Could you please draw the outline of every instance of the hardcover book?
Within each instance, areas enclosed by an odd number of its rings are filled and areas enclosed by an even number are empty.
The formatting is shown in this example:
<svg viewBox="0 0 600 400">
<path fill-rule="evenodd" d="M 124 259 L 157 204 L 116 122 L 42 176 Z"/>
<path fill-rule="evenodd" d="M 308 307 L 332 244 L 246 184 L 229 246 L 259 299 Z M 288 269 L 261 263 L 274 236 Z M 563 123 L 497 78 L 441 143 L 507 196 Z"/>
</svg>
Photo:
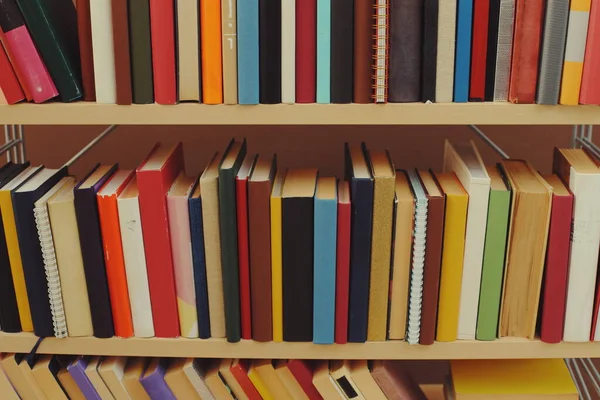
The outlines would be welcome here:
<svg viewBox="0 0 600 400">
<path fill-rule="evenodd" d="M 508 101 L 511 67 L 513 51 L 513 38 L 515 15 L 515 0 L 500 0 L 500 4 L 496 58 L 494 89 L 493 101 Z"/>
<path fill-rule="evenodd" d="M 125 367 L 128 359 L 125 357 L 104 357 L 98 367 L 98 373 L 111 393 L 115 400 L 124 400 L 130 398 L 123 381 L 125 374 Z"/>
<path fill-rule="evenodd" d="M 176 9 L 177 15 L 177 48 L 178 98 L 179 101 L 188 101 L 199 102 L 201 99 L 200 58 L 201 56 L 199 31 L 200 25 L 199 1 L 194 1 L 178 0 Z"/>
<path fill-rule="evenodd" d="M 222 85 L 223 89 L 223 102 L 226 104 L 238 104 L 237 60 L 237 1 L 221 1 L 222 41 L 222 60 L 223 80 Z"/>
<path fill-rule="evenodd" d="M 3 46 L 0 46 L 0 100 L 2 100 L 2 104 L 14 104 L 25 99 L 25 96 L 9 59 Z"/>
<path fill-rule="evenodd" d="M 130 9 L 137 11 L 129 13 L 130 46 L 131 60 L 131 80 L 133 99 L 133 103 L 138 104 L 149 104 L 154 102 L 154 88 L 152 64 L 152 50 L 150 26 L 150 11 L 149 0 L 128 0 Z M 87 94 L 87 88 L 85 92 Z"/>
<path fill-rule="evenodd" d="M 101 399 L 109 398 L 113 396 L 110 391 L 101 377 L 98 371 L 98 368 L 102 361 L 102 358 L 98 356 L 93 356 L 88 360 L 88 364 L 85 370 L 85 374 L 96 391 Z"/>
<path fill-rule="evenodd" d="M 437 50 L 436 67 L 436 82 L 435 101 L 447 103 L 453 101 L 454 83 L 455 56 L 456 36 L 456 24 L 457 0 L 446 0 L 439 3 L 438 18 Z"/>
<path fill-rule="evenodd" d="M 307 397 L 311 400 L 322 400 L 323 398 L 315 386 L 313 381 L 315 362 L 295 359 L 287 361 L 287 367 L 294 377 L 297 382 L 301 387 Z"/>
<path fill-rule="evenodd" d="M 112 15 L 112 2 L 109 0 L 92 0 L 90 3 L 90 13 L 92 40 L 93 58 L 96 99 L 96 103 L 112 104 L 116 103 L 117 88 L 116 85 L 116 70 L 114 46 L 115 40 L 113 36 Z M 119 42 L 123 39 L 118 38 Z"/>
<path fill-rule="evenodd" d="M 282 246 L 282 191 L 285 178 L 285 171 L 281 171 L 276 174 L 274 180 L 270 200 L 271 246 L 271 261 L 272 313 L 273 341 L 278 342 L 283 341 L 283 298 L 282 255 L 283 251 Z"/>
<path fill-rule="evenodd" d="M 456 51 L 454 75 L 454 102 L 462 103 L 468 101 L 469 94 L 471 50 L 472 40 L 473 6 L 473 0 L 457 0 L 456 41 Z"/>
<path fill-rule="evenodd" d="M 331 0 L 317 0 L 316 23 L 316 102 L 322 104 L 327 104 L 331 102 L 331 60 L 332 52 L 331 47 L 332 41 L 331 37 L 332 31 Z"/>
<path fill-rule="evenodd" d="M 47 399 L 68 400 L 68 398 L 57 377 L 60 369 L 60 365 L 56 355 L 42 355 L 35 361 L 35 365 L 31 369 L 31 374 L 37 383 Z"/>
<path fill-rule="evenodd" d="M 353 98 L 353 69 L 348 67 L 353 64 L 353 58 L 354 10 L 354 4 L 345 0 L 331 0 L 330 9 L 331 16 L 330 27 L 330 48 L 331 52 L 330 63 L 330 103 L 351 103 Z"/>
<path fill-rule="evenodd" d="M 373 57 L 374 55 L 373 47 L 374 43 L 373 38 L 374 33 L 373 24 L 373 16 L 375 0 L 356 0 L 354 3 L 354 38 L 353 36 L 354 51 L 353 74 L 354 74 L 353 85 L 353 103 L 368 103 L 372 102 L 372 96 L 373 92 L 372 87 L 373 83 L 372 78 Z"/>
<path fill-rule="evenodd" d="M 261 400 L 261 397 L 259 393 L 252 382 L 249 377 L 249 367 L 250 363 L 248 360 L 234 359 L 231 364 L 230 369 L 231 374 L 234 376 L 238 383 L 242 388 L 246 397 L 250 400 Z"/>
<path fill-rule="evenodd" d="M 314 103 L 316 100 L 316 67 L 317 59 L 316 55 L 317 39 L 316 34 L 317 28 L 316 24 L 317 14 L 317 0 L 296 0 L 296 22 L 295 26 L 296 30 L 295 35 L 296 40 L 295 51 L 295 103 Z"/>
<path fill-rule="evenodd" d="M 72 362 L 68 365 L 67 369 L 86 399 L 97 400 L 102 400 L 102 399 L 96 390 L 94 386 L 86 374 L 85 371 L 89 363 L 89 357 L 79 356 Z"/>
<path fill-rule="evenodd" d="M 223 103 L 223 77 L 222 54 L 221 6 L 221 0 L 200 0 L 200 27 L 201 47 L 202 55 L 201 60 L 202 64 L 201 68 L 202 78 L 202 99 L 204 104 L 218 104 Z"/>
<path fill-rule="evenodd" d="M 472 32 L 471 55 L 471 64 L 469 94 L 469 101 L 484 101 L 485 95 L 486 71 L 486 66 L 488 46 L 488 36 L 490 9 L 490 0 L 474 0 L 473 5 L 473 21 Z"/>
<path fill-rule="evenodd" d="M 282 44 L 284 43 L 282 39 L 282 20 L 283 16 L 282 11 L 289 9 L 290 5 L 281 2 L 268 0 L 259 0 L 259 74 L 259 95 L 260 104 L 274 104 L 282 102 L 282 89 L 283 69 Z M 295 26 L 295 18 L 290 19 L 286 19 L 286 27 Z M 286 49 L 290 46 L 289 40 L 285 41 Z"/>
<path fill-rule="evenodd" d="M 120 105 L 128 105 L 132 104 L 132 84 L 131 67 L 130 44 L 128 0 L 116 0 L 112 2 L 112 24 L 114 43 L 115 77 L 116 87 L 116 102 Z M 139 11 L 134 9 L 136 13 Z"/>
<path fill-rule="evenodd" d="M 281 47 L 280 51 L 281 57 L 281 102 L 291 104 L 296 103 L 296 0 L 285 0 L 281 2 L 281 22 L 280 43 Z"/>
<path fill-rule="evenodd" d="M 90 0 L 75 0 L 76 11 L 77 15 L 77 33 L 80 59 L 76 61 L 80 62 L 82 79 L 83 97 L 83 101 L 96 101 L 93 57 L 90 5 Z M 141 0 L 147 3 L 149 0 Z"/>
<path fill-rule="evenodd" d="M 154 97 L 157 104 L 175 104 L 177 100 L 175 38 L 175 33 L 174 22 L 175 24 L 174 2 L 167 2 L 159 0 L 149 0 L 150 22 L 150 35 L 152 46 L 152 68 L 154 83 Z"/>
<path fill-rule="evenodd" d="M 582 104 L 600 104 L 600 91 L 596 90 L 600 81 L 600 40 L 597 40 L 598 34 L 600 27 L 600 6 L 597 2 L 593 2 L 591 8 L 589 15 L 588 34 L 586 42 L 585 56 L 584 60 L 582 78 L 582 82 L 579 101 Z"/>
<path fill-rule="evenodd" d="M 237 64 L 238 100 L 239 104 L 259 104 L 259 55 L 259 2 L 255 0 L 237 0 L 237 29 L 238 33 L 237 38 Z"/>
<path fill-rule="evenodd" d="M 196 400 L 203 400 L 199 392 L 195 389 L 185 372 L 185 369 L 189 368 L 193 368 L 194 359 L 190 358 L 181 358 L 173 361 L 165 372 L 164 379 L 167 384 L 176 398 Z"/>
<path fill-rule="evenodd" d="M 436 90 L 437 84 L 436 80 L 437 72 L 438 31 L 439 19 L 439 0 L 425 0 L 423 11 L 423 31 L 422 54 L 421 83 L 421 96 L 420 100 L 423 102 L 436 102 Z"/>
<path fill-rule="evenodd" d="M 173 393 L 165 381 L 165 372 L 168 367 L 169 362 L 165 359 L 154 358 L 150 363 L 139 380 L 150 398 L 150 399 L 171 400 L 177 400 Z"/>
<path fill-rule="evenodd" d="M 221 359 L 219 366 L 219 374 L 228 389 L 230 393 L 230 397 L 234 397 L 239 400 L 249 400 L 245 393 L 243 389 L 236 379 L 231 371 L 231 367 L 234 361 L 233 359 Z"/>
<path fill-rule="evenodd" d="M 347 181 L 338 181 L 337 227 L 336 266 L 335 303 L 335 343 L 340 344 L 347 343 L 348 337 L 349 286 L 350 280 L 350 254 L 351 232 L 351 222 L 352 216 L 351 212 L 350 189 Z"/>
<path fill-rule="evenodd" d="M 493 101 L 494 99 L 496 66 L 497 60 L 498 43 L 500 22 L 501 0 L 490 0 L 489 5 L 489 16 L 487 38 L 487 48 L 485 72 L 485 101 Z"/>
</svg>

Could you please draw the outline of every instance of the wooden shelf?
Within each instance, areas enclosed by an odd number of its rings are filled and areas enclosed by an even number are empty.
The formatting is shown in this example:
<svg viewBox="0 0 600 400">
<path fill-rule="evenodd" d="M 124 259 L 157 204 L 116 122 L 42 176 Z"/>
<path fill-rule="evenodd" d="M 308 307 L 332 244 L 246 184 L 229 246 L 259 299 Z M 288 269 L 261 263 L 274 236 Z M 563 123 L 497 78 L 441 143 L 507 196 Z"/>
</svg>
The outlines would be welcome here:
<svg viewBox="0 0 600 400">
<path fill-rule="evenodd" d="M 211 339 L 207 340 L 176 338 L 178 339 L 139 338 L 121 339 L 117 338 L 105 339 L 89 338 L 45 338 L 38 349 L 38 353 L 47 354 L 75 354 L 172 357 L 234 358 L 331 359 L 492 359 L 600 357 L 600 343 L 571 343 L 547 344 L 536 340 L 504 339 L 492 342 L 474 341 L 460 341 L 448 343 L 436 343 L 430 346 L 410 345 L 402 341 L 372 342 L 361 344 L 329 345 L 317 345 L 310 343 L 261 343 L 250 341 L 242 341 L 238 343 L 229 343 L 222 339 Z M 18 352 L 29 353 L 36 342 L 38 338 L 29 333 L 0 333 L 0 352 Z"/>
<path fill-rule="evenodd" d="M 0 106 L 0 124 L 40 125 L 44 124 L 63 125 L 106 125 L 110 124 L 133 125 L 339 125 L 464 125 L 472 124 L 489 125 L 553 125 L 600 124 L 600 106 L 560 106 L 518 105 L 505 103 L 389 104 L 382 105 L 368 104 L 318 104 L 236 105 L 206 105 L 186 103 L 172 106 L 150 105 L 121 106 L 79 102 L 70 104 L 54 103 L 38 105 L 31 104 L 5 105 Z"/>
</svg>

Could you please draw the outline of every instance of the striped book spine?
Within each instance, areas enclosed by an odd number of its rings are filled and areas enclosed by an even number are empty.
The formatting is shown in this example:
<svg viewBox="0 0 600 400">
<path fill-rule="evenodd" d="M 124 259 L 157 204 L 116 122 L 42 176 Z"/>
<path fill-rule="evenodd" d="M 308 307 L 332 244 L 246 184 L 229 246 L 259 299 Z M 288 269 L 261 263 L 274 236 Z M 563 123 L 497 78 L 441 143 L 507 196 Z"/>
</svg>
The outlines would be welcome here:
<svg viewBox="0 0 600 400">
<path fill-rule="evenodd" d="M 496 61 L 494 90 L 493 97 L 493 101 L 508 101 L 508 97 L 510 78 L 510 74 L 513 40 L 513 34 L 515 11 L 515 0 L 501 0 L 500 6 L 498 30 Z"/>
<path fill-rule="evenodd" d="M 331 75 L 331 0 L 317 0 L 317 58 L 316 97 L 317 103 L 325 104 L 330 103 Z"/>
</svg>

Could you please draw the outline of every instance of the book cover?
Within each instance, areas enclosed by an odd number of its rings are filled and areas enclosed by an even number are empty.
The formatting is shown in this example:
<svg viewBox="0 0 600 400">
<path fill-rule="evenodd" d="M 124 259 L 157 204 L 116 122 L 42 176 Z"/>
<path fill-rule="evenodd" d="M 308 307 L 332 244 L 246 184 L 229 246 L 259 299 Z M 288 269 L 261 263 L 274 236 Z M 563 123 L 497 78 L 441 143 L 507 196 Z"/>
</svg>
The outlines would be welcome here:
<svg viewBox="0 0 600 400">
<path fill-rule="evenodd" d="M 272 325 L 273 329 L 272 340 L 276 342 L 283 342 L 283 306 L 282 249 L 282 192 L 285 176 L 285 172 L 278 172 L 274 179 L 272 192 L 270 197 L 271 249 L 271 261 L 272 313 Z"/>
<path fill-rule="evenodd" d="M 351 210 L 350 189 L 347 181 L 339 181 L 338 186 L 337 225 L 336 262 L 335 305 L 335 343 L 340 344 L 347 343 L 348 337 L 349 288 L 350 278 L 350 255 L 351 233 L 351 223 L 352 217 Z"/>
<path fill-rule="evenodd" d="M 588 34 L 588 27 L 591 4 L 591 0 L 576 0 L 571 2 L 568 23 L 564 56 L 564 61 L 561 84 L 560 97 L 559 103 L 566 105 L 579 105 L 579 100 L 584 61 L 586 50 L 586 42 Z"/>
<path fill-rule="evenodd" d="M 351 361 L 347 360 L 332 360 L 330 363 L 329 373 L 332 379 L 339 388 L 345 399 L 346 398 L 365 398 L 365 397 L 358 388 L 351 375 L 350 366 Z"/>
<path fill-rule="evenodd" d="M 229 390 L 230 396 L 240 400 L 248 400 L 246 394 L 241 386 L 236 379 L 231 371 L 231 367 L 235 359 L 221 359 L 219 366 L 219 374 L 222 379 Z"/>
<path fill-rule="evenodd" d="M 85 369 L 85 373 L 87 377 L 91 383 L 101 399 L 109 398 L 113 397 L 109 389 L 103 380 L 98 371 L 98 369 L 101 363 L 103 358 L 99 356 L 93 356 L 88 360 L 88 364 Z"/>
<path fill-rule="evenodd" d="M 201 98 L 200 44 L 199 27 L 200 20 L 199 1 L 194 1 L 178 0 L 176 9 L 177 15 L 177 49 L 178 101 L 188 101 L 199 102 Z"/>
<path fill-rule="evenodd" d="M 69 399 L 74 400 L 86 400 L 86 399 L 81 390 L 67 369 L 71 362 L 74 357 L 72 356 L 59 356 L 58 359 L 60 369 L 56 375 L 56 379 L 58 380 L 64 391 L 67 395 Z"/>
<path fill-rule="evenodd" d="M 59 382 L 57 377 L 60 367 L 57 356 L 53 355 L 42 355 L 35 361 L 35 365 L 31 369 L 31 374 L 39 386 L 41 390 L 48 399 L 68 400 L 67 395 Z"/>
<path fill-rule="evenodd" d="M 233 400 L 235 398 L 220 372 L 221 366 L 225 360 L 214 359 L 205 361 L 205 369 L 204 382 L 212 396 L 215 400 Z"/>
<path fill-rule="evenodd" d="M 496 58 L 496 62 L 494 78 L 494 90 L 493 101 L 508 101 L 510 78 L 513 50 L 513 37 L 515 17 L 515 4 L 516 0 L 500 0 L 500 4 Z"/>
<path fill-rule="evenodd" d="M 166 370 L 164 378 L 165 381 L 176 398 L 196 400 L 203 400 L 199 392 L 194 387 L 185 372 L 186 369 L 193 368 L 194 359 L 190 358 L 180 358 L 173 361 Z"/>
<path fill-rule="evenodd" d="M 365 104 L 372 102 L 373 87 L 372 72 L 374 52 L 373 47 L 374 43 L 373 36 L 375 33 L 373 28 L 374 0 L 354 0 L 354 19 L 353 48 L 354 52 L 353 63 L 353 102 Z"/>
<path fill-rule="evenodd" d="M 202 101 L 206 104 L 218 104 L 223 103 L 223 80 L 222 47 L 221 12 L 221 0 L 200 0 L 200 19 L 201 55 L 202 93 Z"/>
<path fill-rule="evenodd" d="M 446 0 L 439 3 L 438 18 L 437 50 L 436 67 L 436 82 L 435 101 L 447 103 L 453 101 L 454 85 L 455 56 L 456 36 L 456 24 L 457 0 Z"/>
<path fill-rule="evenodd" d="M 237 0 L 237 29 L 238 33 L 237 38 L 237 64 L 238 100 L 239 104 L 259 104 L 259 98 L 259 8 L 259 1 L 255 0 Z"/>
<path fill-rule="evenodd" d="M 274 360 L 273 362 L 276 374 L 279 379 L 292 398 L 297 399 L 309 400 L 303 389 L 292 373 L 288 367 L 288 360 L 283 360 Z"/>
<path fill-rule="evenodd" d="M 2 375 L 6 377 L 8 387 L 11 388 L 16 392 L 14 397 L 18 399 L 30 399 L 34 400 L 38 398 L 37 395 L 40 392 L 35 392 L 33 386 L 28 381 L 24 375 L 23 371 L 18 367 L 23 358 L 22 354 L 4 353 L 0 362 Z M 10 397 L 11 392 L 7 391 L 6 396 Z"/>
<path fill-rule="evenodd" d="M 166 369 L 168 368 L 168 363 L 167 359 L 154 358 L 150 363 L 139 380 L 150 398 L 150 399 L 171 400 L 177 400 L 164 379 Z"/>
<path fill-rule="evenodd" d="M 93 59 L 96 99 L 96 103 L 111 104 L 115 104 L 117 91 L 116 84 L 116 69 L 114 47 L 115 41 L 113 37 L 112 14 L 112 2 L 109 0 L 94 0 L 90 2 L 90 12 L 92 39 Z"/>
<path fill-rule="evenodd" d="M 132 87 L 133 103 L 138 104 L 147 104 L 154 103 L 154 89 L 152 59 L 152 50 L 150 20 L 150 9 L 149 0 L 128 0 L 130 10 L 136 10 L 129 13 L 130 50 L 131 58 L 131 83 Z"/>
<path fill-rule="evenodd" d="M 78 356 L 72 363 L 68 365 L 67 369 L 86 399 L 97 400 L 102 400 L 102 399 L 96 390 L 94 386 L 88 377 L 85 372 L 89 362 L 89 357 Z"/>
<path fill-rule="evenodd" d="M 296 0 L 283 0 L 281 6 L 281 96 L 281 103 L 292 104 L 296 102 Z"/>
<path fill-rule="evenodd" d="M 331 57 L 332 53 L 331 46 L 332 41 L 331 38 L 332 31 L 331 0 L 317 0 L 316 23 L 316 103 L 326 104 L 330 103 L 331 81 Z"/>
<path fill-rule="evenodd" d="M 222 62 L 223 80 L 222 85 L 223 89 L 223 102 L 226 104 L 238 104 L 237 63 L 237 19 L 236 14 L 237 6 L 236 1 L 221 1 L 222 37 Z"/>
<path fill-rule="evenodd" d="M 426 400 L 425 395 L 418 385 L 411 376 L 398 361 L 382 360 L 372 362 L 371 374 L 387 398 L 393 398 L 395 397 L 419 400 Z"/>
<path fill-rule="evenodd" d="M 152 64 L 154 88 L 154 98 L 157 104 L 176 104 L 177 100 L 175 37 L 175 30 L 174 25 L 175 21 L 174 2 L 167 2 L 160 0 L 149 0 L 151 42 L 152 46 Z"/>
<path fill-rule="evenodd" d="M 308 398 L 311 400 L 322 400 L 323 398 L 313 383 L 314 367 L 314 362 L 296 359 L 287 361 L 287 367 Z"/>
<path fill-rule="evenodd" d="M 250 369 L 249 376 L 261 394 L 263 398 L 281 399 L 286 398 L 291 398 L 290 394 L 276 372 L 272 360 L 254 360 Z M 263 390 L 259 389 L 262 385 Z M 257 375 L 259 379 L 255 379 Z"/>
<path fill-rule="evenodd" d="M 494 99 L 496 66 L 497 60 L 498 42 L 500 22 L 501 0 L 490 0 L 489 5 L 489 16 L 487 38 L 487 48 L 485 72 L 485 94 L 484 101 L 493 101 Z"/>
<path fill-rule="evenodd" d="M 25 95 L 21 87 L 14 70 L 3 46 L 0 46 L 0 89 L 5 104 L 14 104 L 23 100 L 25 100 Z"/>
<path fill-rule="evenodd" d="M 282 102 L 282 77 L 283 73 L 282 42 L 282 10 L 286 9 L 282 3 L 278 1 L 274 2 L 269 0 L 259 0 L 259 71 L 260 75 L 259 80 L 259 99 L 261 104 L 274 104 Z M 290 46 L 287 41 L 286 47 Z"/>
<path fill-rule="evenodd" d="M 128 0 L 116 0 L 112 2 L 112 24 L 114 43 L 115 76 L 116 90 L 116 103 L 120 105 L 130 105 L 132 102 L 132 86 L 129 27 L 129 19 Z"/>
<path fill-rule="evenodd" d="M 96 100 L 95 89 L 95 84 L 93 58 L 91 23 L 90 6 L 90 0 L 75 0 L 76 11 L 77 15 L 77 33 L 79 48 L 80 59 L 79 60 L 81 68 L 83 95 L 83 100 L 92 102 Z M 149 0 L 142 0 L 147 3 Z"/>
<path fill-rule="evenodd" d="M 353 98 L 353 68 L 347 67 L 353 64 L 354 4 L 345 0 L 331 0 L 330 5 L 331 20 L 330 25 L 330 48 L 331 52 L 330 59 L 330 103 L 351 103 Z"/>
<path fill-rule="evenodd" d="M 234 359 L 230 367 L 230 371 L 244 391 L 244 393 L 249 400 L 261 400 L 261 396 L 250 379 L 249 376 L 249 371 L 250 363 L 248 360 Z"/>
<path fill-rule="evenodd" d="M 141 357 L 135 358 L 133 357 L 128 359 L 125 369 L 125 373 L 123 381 L 125 387 L 132 400 L 151 400 L 140 381 L 140 379 L 143 375 L 149 363 L 148 359 Z"/>
<path fill-rule="evenodd" d="M 325 399 L 345 399 L 346 397 L 338 385 L 330 374 L 329 367 L 330 362 L 327 360 L 315 360 L 314 363 L 312 382 L 319 394 L 320 398 Z"/>
<path fill-rule="evenodd" d="M 115 400 L 128 399 L 129 395 L 124 385 L 123 381 L 125 373 L 125 368 L 127 361 L 127 357 L 115 356 L 110 357 L 104 357 L 98 367 L 98 372 L 107 387 Z"/>
<path fill-rule="evenodd" d="M 473 0 L 457 0 L 456 41 L 456 49 L 454 79 L 454 102 L 467 102 L 469 95 L 470 70 L 472 35 L 473 5 Z"/>
<path fill-rule="evenodd" d="M 296 39 L 295 50 L 295 86 L 295 103 L 315 103 L 316 99 L 316 67 L 317 59 L 316 55 L 317 39 L 317 28 L 316 24 L 317 16 L 317 0 L 303 0 L 301 1 L 296 1 L 296 22 L 295 26 L 296 30 L 295 35 Z"/>
<path fill-rule="evenodd" d="M 600 81 L 600 40 L 597 40 L 598 34 L 600 27 L 600 5 L 596 2 L 592 2 L 591 9 L 589 15 L 588 31 L 586 45 L 579 102 L 582 104 L 600 104 L 600 92 L 597 88 Z"/>
<path fill-rule="evenodd" d="M 421 85 L 421 102 L 436 102 L 436 88 L 438 40 L 439 8 L 439 0 L 425 0 L 423 8 L 423 27 L 422 50 Z"/>
<path fill-rule="evenodd" d="M 469 101 L 484 101 L 485 95 L 486 71 L 486 66 L 488 46 L 488 36 L 490 9 L 490 0 L 474 0 L 473 5 L 473 21 L 472 32 L 471 55 L 471 64 L 469 94 Z"/>
<path fill-rule="evenodd" d="M 350 362 L 350 375 L 362 395 L 366 398 L 376 400 L 387 400 L 386 396 L 373 377 L 369 368 L 369 362 L 366 360 L 354 360 Z"/>
</svg>

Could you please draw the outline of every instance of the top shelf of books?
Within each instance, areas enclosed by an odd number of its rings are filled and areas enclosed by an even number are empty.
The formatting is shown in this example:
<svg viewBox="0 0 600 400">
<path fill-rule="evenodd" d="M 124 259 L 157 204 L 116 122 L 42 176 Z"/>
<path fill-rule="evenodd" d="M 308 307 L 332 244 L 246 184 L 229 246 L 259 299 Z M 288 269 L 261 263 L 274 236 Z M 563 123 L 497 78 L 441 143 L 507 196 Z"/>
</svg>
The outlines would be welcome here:
<svg viewBox="0 0 600 400">
<path fill-rule="evenodd" d="M 209 105 L 186 103 L 170 106 L 153 104 L 124 106 L 83 102 L 69 103 L 51 103 L 42 105 L 24 104 L 9 106 L 0 105 L 0 124 L 45 125 L 99 125 L 110 124 L 133 125 L 466 125 L 470 124 L 487 125 L 553 125 L 600 124 L 600 106 L 562 106 L 518 105 L 507 103 L 445 103 L 431 104 L 417 103 L 387 104 L 303 104 L 247 105 Z"/>
</svg>

